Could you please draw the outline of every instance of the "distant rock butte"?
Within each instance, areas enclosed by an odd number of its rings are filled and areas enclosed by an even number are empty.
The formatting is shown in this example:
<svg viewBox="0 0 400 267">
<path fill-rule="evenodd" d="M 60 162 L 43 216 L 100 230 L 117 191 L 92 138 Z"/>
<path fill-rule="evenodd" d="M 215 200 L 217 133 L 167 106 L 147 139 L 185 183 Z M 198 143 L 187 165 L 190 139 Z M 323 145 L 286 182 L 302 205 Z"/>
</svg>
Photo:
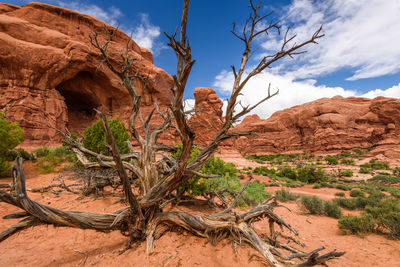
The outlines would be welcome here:
<svg viewBox="0 0 400 267">
<path fill-rule="evenodd" d="M 245 154 L 299 151 L 331 151 L 350 150 L 358 148 L 383 147 L 389 148 L 386 154 L 400 154 L 400 99 L 379 97 L 374 99 L 350 97 L 346 98 L 337 96 L 332 98 L 324 98 L 277 112 L 267 119 L 261 119 L 256 115 L 247 116 L 240 124 L 235 127 L 235 131 L 248 131 L 257 132 L 257 136 L 240 137 L 232 142 L 232 146 Z"/>
<path fill-rule="evenodd" d="M 18 121 L 25 131 L 26 144 L 43 144 L 59 141 L 61 137 L 53 128 L 64 130 L 66 126 L 72 131 L 78 132 L 90 125 L 96 118 L 92 108 L 100 109 L 108 116 L 118 116 L 126 121 L 130 111 L 130 100 L 127 90 L 118 84 L 119 78 L 104 66 L 100 64 L 101 54 L 90 45 L 88 37 L 92 31 L 98 32 L 102 41 L 106 36 L 103 27 L 112 28 L 95 18 L 66 9 L 41 3 L 30 3 L 21 7 L 0 3 L 0 111 L 7 110 L 7 115 L 11 120 Z M 139 59 L 134 63 L 142 75 L 149 75 L 151 80 L 142 100 L 142 111 L 144 115 L 152 109 L 155 98 L 162 107 L 171 103 L 172 95 L 170 89 L 173 85 L 173 78 L 163 70 L 154 65 L 151 52 L 131 41 L 129 47 L 132 51 L 131 56 Z M 125 47 L 129 37 L 119 30 L 109 48 L 109 53 L 112 60 L 119 60 L 121 49 Z M 143 85 L 138 83 L 139 92 L 143 89 Z"/>
<path fill-rule="evenodd" d="M 24 145 L 43 145 L 61 141 L 61 137 L 53 128 L 64 130 L 67 126 L 71 131 L 79 132 L 96 120 L 93 108 L 101 109 L 108 117 L 118 116 L 127 122 L 130 111 L 130 98 L 125 88 L 118 85 L 118 78 L 104 66 L 100 65 L 101 55 L 89 44 L 88 35 L 94 30 L 104 38 L 104 23 L 92 17 L 62 8 L 40 3 L 30 3 L 22 7 L 0 3 L 0 111 L 7 110 L 7 117 L 14 121 L 18 121 L 25 131 L 26 139 Z M 258 134 L 224 141 L 222 150 L 237 150 L 243 154 L 304 151 L 305 150 L 325 152 L 359 148 L 375 147 L 374 151 L 393 157 L 400 158 L 400 100 L 380 97 L 373 99 L 351 97 L 346 99 L 338 96 L 330 99 L 325 98 L 277 112 L 267 119 L 261 119 L 256 115 L 247 116 L 233 131 L 250 131 Z M 142 112 L 144 117 L 152 108 L 155 99 L 163 109 L 171 103 L 172 97 L 170 89 L 173 85 L 173 78 L 163 70 L 154 65 L 151 52 L 131 41 L 129 47 L 132 51 L 132 56 L 138 59 L 134 64 L 140 73 L 150 77 L 149 88 L 145 91 L 142 101 Z M 223 103 L 212 88 L 199 87 L 195 89 L 195 112 L 188 121 L 196 135 L 195 143 L 204 147 L 212 140 L 224 121 L 222 110 Z M 116 62 L 119 58 L 121 48 L 125 47 L 129 37 L 119 30 L 109 48 L 110 58 Z M 178 137 L 177 133 L 171 130 L 164 134 L 161 139 L 169 144 L 174 144 Z M 155 125 L 161 121 L 156 115 L 151 125 Z M 139 90 L 143 90 L 143 85 L 138 83 Z"/>
</svg>

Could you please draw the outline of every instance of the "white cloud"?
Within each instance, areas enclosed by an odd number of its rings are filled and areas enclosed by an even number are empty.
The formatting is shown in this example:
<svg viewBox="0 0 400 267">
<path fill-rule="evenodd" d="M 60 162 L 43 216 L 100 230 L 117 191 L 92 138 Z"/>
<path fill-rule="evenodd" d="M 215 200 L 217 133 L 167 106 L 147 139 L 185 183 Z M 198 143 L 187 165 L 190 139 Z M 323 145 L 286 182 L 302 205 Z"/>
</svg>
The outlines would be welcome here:
<svg viewBox="0 0 400 267">
<path fill-rule="evenodd" d="M 86 4 L 81 2 L 75 1 L 70 2 L 60 1 L 56 1 L 57 5 L 73 10 L 78 11 L 76 12 L 87 14 L 114 26 L 118 26 L 119 22 L 119 18 L 124 15 L 123 14 L 119 9 L 113 6 L 110 7 L 106 10 L 96 5 L 92 4 Z"/>
<path fill-rule="evenodd" d="M 150 23 L 149 16 L 146 14 L 140 14 L 141 22 L 136 28 L 132 30 L 132 37 L 138 45 L 146 48 L 153 52 L 155 52 L 155 44 L 157 39 L 160 35 L 161 31 L 160 32 L 160 27 L 153 25 Z"/>
<path fill-rule="evenodd" d="M 140 20 L 140 24 L 133 28 L 127 25 L 120 25 L 119 19 L 124 16 L 123 12 L 119 9 L 113 6 L 109 7 L 108 9 L 104 9 L 96 5 L 92 4 L 87 4 L 76 1 L 69 2 L 61 1 L 56 0 L 55 3 L 60 6 L 82 13 L 90 15 L 111 25 L 116 26 L 120 26 L 120 29 L 127 33 L 128 35 L 132 33 L 132 39 L 140 46 L 148 49 L 152 52 L 159 52 L 164 46 L 158 44 L 157 51 L 155 48 L 155 44 L 157 40 L 161 33 L 160 27 L 151 24 L 148 14 L 139 14 Z"/>
<path fill-rule="evenodd" d="M 400 82 L 399 84 L 385 90 L 379 89 L 372 90 L 362 95 L 363 97 L 374 98 L 380 96 L 396 98 L 400 98 Z"/>
<path fill-rule="evenodd" d="M 376 77 L 400 71 L 400 50 L 398 46 L 400 39 L 400 0 L 361 0 L 357 1 L 341 0 L 294 0 L 287 9 L 282 18 L 282 23 L 285 27 L 291 24 L 293 33 L 297 34 L 296 42 L 308 39 L 314 31 L 322 24 L 325 37 L 319 40 L 319 45 L 310 45 L 306 48 L 309 52 L 297 57 L 295 61 L 285 59 L 284 67 L 285 71 L 289 70 L 297 78 L 307 78 L 327 74 L 346 67 L 350 69 L 348 80 Z M 261 46 L 267 54 L 275 50 L 280 46 L 281 36 L 272 34 L 270 40 L 264 39 Z"/>
<path fill-rule="evenodd" d="M 279 89 L 279 94 L 271 99 L 265 102 L 252 111 L 250 114 L 257 114 L 262 118 L 267 118 L 277 111 L 297 105 L 312 101 L 325 97 L 332 97 L 338 95 L 345 97 L 356 96 L 374 98 L 378 96 L 382 96 L 400 98 L 400 83 L 397 85 L 385 90 L 377 89 L 366 93 L 362 95 L 358 95 L 356 91 L 346 90 L 340 87 L 329 87 L 322 85 L 315 85 L 315 80 L 294 81 L 293 76 L 281 76 L 276 74 L 266 73 L 262 73 L 256 76 L 247 83 L 242 92 L 244 94 L 238 98 L 243 105 L 254 105 L 267 95 L 267 89 L 270 82 L 271 84 L 271 93 Z M 220 94 L 224 98 L 229 97 L 232 90 L 233 76 L 230 72 L 224 70 L 220 74 L 216 76 L 213 86 Z"/>
</svg>

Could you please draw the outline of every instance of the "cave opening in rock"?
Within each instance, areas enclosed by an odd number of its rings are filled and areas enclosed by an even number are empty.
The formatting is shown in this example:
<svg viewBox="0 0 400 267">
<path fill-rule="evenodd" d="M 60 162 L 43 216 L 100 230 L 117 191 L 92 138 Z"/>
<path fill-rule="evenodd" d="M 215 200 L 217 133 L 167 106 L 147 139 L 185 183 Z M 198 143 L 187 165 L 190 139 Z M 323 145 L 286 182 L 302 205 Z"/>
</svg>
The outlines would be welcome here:
<svg viewBox="0 0 400 267">
<path fill-rule="evenodd" d="M 87 72 L 80 72 L 72 78 L 59 84 L 56 88 L 64 98 L 68 114 L 68 119 L 67 128 L 72 132 L 77 132 L 81 133 L 84 129 L 93 123 L 96 119 L 96 113 L 93 108 L 98 108 L 101 104 L 93 89 L 95 86 L 95 80 L 91 73 Z"/>
</svg>

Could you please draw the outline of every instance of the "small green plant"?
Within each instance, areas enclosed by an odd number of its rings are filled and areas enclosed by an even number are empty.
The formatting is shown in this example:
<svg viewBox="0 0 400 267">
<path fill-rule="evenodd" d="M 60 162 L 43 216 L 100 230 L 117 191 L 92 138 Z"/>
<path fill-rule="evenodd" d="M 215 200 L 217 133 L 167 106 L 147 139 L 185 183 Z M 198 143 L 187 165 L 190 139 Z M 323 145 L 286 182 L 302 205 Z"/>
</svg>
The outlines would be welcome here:
<svg viewBox="0 0 400 267">
<path fill-rule="evenodd" d="M 272 168 L 270 169 L 264 166 L 259 166 L 261 167 L 256 167 L 253 171 L 254 174 L 257 174 L 267 176 L 271 176 L 275 175 L 275 169 Z"/>
<path fill-rule="evenodd" d="M 352 155 L 361 156 L 366 153 L 364 152 L 366 151 L 363 151 L 359 149 L 357 149 L 353 150 L 353 152 L 354 154 Z"/>
<path fill-rule="evenodd" d="M 345 197 L 345 193 L 343 192 L 336 192 L 335 195 L 337 197 Z"/>
<path fill-rule="evenodd" d="M 350 157 L 352 155 L 350 151 L 341 151 L 340 156 L 342 158 Z"/>
<path fill-rule="evenodd" d="M 342 212 L 340 208 L 335 201 L 326 201 L 322 200 L 315 196 L 302 196 L 301 201 L 302 206 L 308 211 L 312 214 L 321 215 L 323 215 L 334 218 L 339 218 L 342 216 Z"/>
<path fill-rule="evenodd" d="M 295 169 L 291 168 L 289 165 L 285 165 L 285 166 L 279 168 L 276 174 L 279 177 L 284 177 L 288 178 L 292 180 L 297 180 L 297 176 L 298 177 Z"/>
<path fill-rule="evenodd" d="M 396 167 L 391 171 L 393 172 L 393 176 L 400 177 L 400 167 Z"/>
<path fill-rule="evenodd" d="M 352 177 L 353 175 L 353 171 L 349 169 L 344 169 L 340 170 L 339 176 L 344 177 Z"/>
<path fill-rule="evenodd" d="M 313 189 L 319 189 L 323 186 L 321 184 L 317 183 L 318 184 L 314 184 Z"/>
<path fill-rule="evenodd" d="M 320 199 L 314 196 L 302 196 L 301 199 L 301 203 L 304 208 L 312 214 L 322 215 L 324 212 L 324 202 Z"/>
<path fill-rule="evenodd" d="M 305 183 L 312 183 L 327 182 L 329 179 L 324 170 L 320 167 L 318 167 L 312 164 L 308 164 L 301 167 L 297 168 L 297 176 L 299 180 Z"/>
<path fill-rule="evenodd" d="M 350 191 L 350 196 L 353 197 L 365 197 L 364 191 L 363 193 L 362 191 L 355 189 L 354 189 Z"/>
<path fill-rule="evenodd" d="M 363 214 L 360 216 L 355 216 L 351 215 L 345 216 L 339 219 L 338 224 L 339 229 L 343 230 L 348 231 L 352 234 L 359 235 L 366 234 L 374 231 L 374 222 L 373 217 L 369 214 Z"/>
<path fill-rule="evenodd" d="M 362 168 L 364 168 L 372 170 L 389 170 L 390 168 L 389 164 L 385 162 L 380 162 L 373 159 L 366 163 L 359 166 Z"/>
<path fill-rule="evenodd" d="M 370 169 L 365 167 L 361 167 L 359 171 L 359 173 L 367 174 L 370 173 Z"/>
<path fill-rule="evenodd" d="M 336 202 L 332 201 L 325 201 L 324 204 L 324 214 L 328 216 L 329 217 L 335 218 L 337 219 L 342 217 L 342 212 L 340 208 L 337 204 Z"/>
<path fill-rule="evenodd" d="M 68 147 L 64 146 L 53 148 L 47 147 L 43 147 L 36 149 L 33 153 L 38 160 L 38 166 L 42 174 L 43 173 L 48 173 L 55 172 L 57 167 L 59 167 L 62 163 L 67 162 L 73 162 L 77 159 L 75 155 Z"/>
<path fill-rule="evenodd" d="M 332 156 L 330 155 L 325 157 L 325 161 L 326 161 L 328 165 L 338 165 L 339 162 L 337 157 L 336 156 Z"/>
<path fill-rule="evenodd" d="M 299 197 L 299 196 L 295 194 L 290 192 L 289 190 L 285 189 L 275 190 L 275 197 L 277 201 L 279 201 L 284 202 L 297 200 Z"/>
<path fill-rule="evenodd" d="M 348 191 L 352 188 L 347 185 L 343 184 L 338 184 L 334 187 L 337 189 L 339 189 L 344 191 Z"/>
<path fill-rule="evenodd" d="M 355 165 L 355 161 L 352 159 L 342 159 L 341 162 L 341 164 L 346 165 L 356 166 Z"/>
<path fill-rule="evenodd" d="M 395 176 L 383 175 L 378 175 L 368 180 L 371 182 L 378 182 L 388 184 L 399 184 L 400 182 L 400 177 Z"/>
</svg>

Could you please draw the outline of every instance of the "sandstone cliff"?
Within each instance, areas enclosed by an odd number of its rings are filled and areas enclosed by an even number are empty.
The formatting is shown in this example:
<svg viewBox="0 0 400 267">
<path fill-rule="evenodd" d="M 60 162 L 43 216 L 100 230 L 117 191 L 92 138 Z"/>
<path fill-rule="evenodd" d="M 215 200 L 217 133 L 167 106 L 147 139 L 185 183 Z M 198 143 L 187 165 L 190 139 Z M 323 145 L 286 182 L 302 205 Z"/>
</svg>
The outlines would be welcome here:
<svg viewBox="0 0 400 267">
<path fill-rule="evenodd" d="M 393 149 L 400 144 L 400 100 L 398 99 L 380 97 L 373 99 L 351 97 L 347 98 L 338 96 L 331 98 L 325 98 L 277 112 L 267 119 L 261 119 L 256 115 L 246 117 L 241 124 L 235 127 L 235 131 L 249 131 L 258 132 L 257 136 L 242 137 L 232 142 L 232 146 L 244 153 L 264 153 L 298 151 L 308 150 L 313 151 L 332 151 L 361 148 L 389 146 Z"/>
<path fill-rule="evenodd" d="M 70 10 L 41 3 L 30 3 L 21 7 L 0 3 L 0 111 L 7 110 L 7 115 L 11 120 L 18 121 L 25 131 L 26 140 L 31 144 L 37 143 L 42 145 L 60 140 L 60 136 L 51 127 L 63 130 L 67 127 L 72 131 L 80 131 L 85 128 L 96 119 L 92 108 L 98 108 L 110 116 L 118 116 L 125 120 L 129 114 L 130 106 L 130 99 L 125 88 L 118 85 L 118 78 L 104 66 L 100 64 L 100 54 L 90 44 L 88 40 L 89 33 L 96 31 L 105 39 L 104 23 L 92 17 L 74 12 Z M 152 108 L 155 98 L 162 106 L 170 103 L 172 95 L 169 89 L 173 84 L 172 78 L 163 70 L 153 65 L 151 53 L 146 49 L 139 47 L 135 42 L 129 42 L 133 57 L 138 58 L 134 66 L 144 75 L 149 75 L 152 80 L 142 100 L 143 113 Z M 125 33 L 118 31 L 111 45 L 109 51 L 111 58 L 117 60 L 122 47 L 125 47 L 129 37 Z M 142 90 L 143 85 L 138 83 L 138 89 Z"/>
</svg>

